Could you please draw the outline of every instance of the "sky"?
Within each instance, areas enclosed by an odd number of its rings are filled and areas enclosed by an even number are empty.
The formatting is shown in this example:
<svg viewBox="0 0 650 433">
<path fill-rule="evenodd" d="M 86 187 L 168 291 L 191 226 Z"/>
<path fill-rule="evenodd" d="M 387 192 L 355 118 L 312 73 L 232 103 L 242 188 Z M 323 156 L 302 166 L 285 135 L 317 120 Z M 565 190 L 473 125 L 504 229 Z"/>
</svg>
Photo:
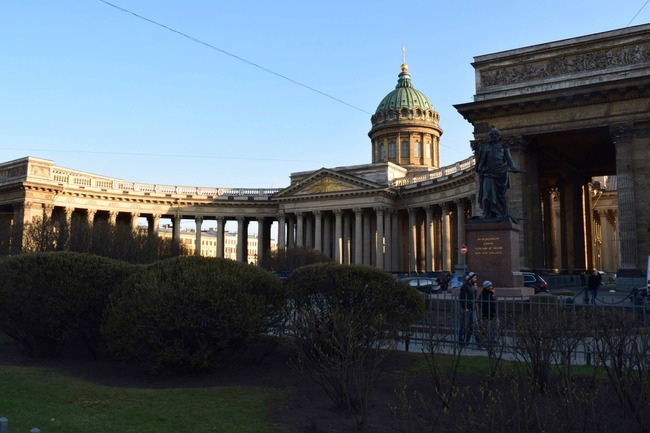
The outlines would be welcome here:
<svg viewBox="0 0 650 433">
<path fill-rule="evenodd" d="M 477 56 L 632 26 L 650 23 L 650 0 L 601 0 L 547 0 L 542 2 L 466 0 L 399 2 L 383 0 L 249 0 L 245 1 L 201 0 L 22 0 L 0 2 L 0 163 L 29 156 L 52 160 L 58 166 L 139 183 L 215 187 L 282 188 L 289 185 L 291 172 L 371 163 L 370 118 L 385 95 L 396 87 L 404 47 L 414 88 L 428 96 L 441 118 L 441 165 L 448 165 L 471 156 L 472 127 L 452 105 L 471 102 L 475 91 L 473 60 Z"/>
</svg>

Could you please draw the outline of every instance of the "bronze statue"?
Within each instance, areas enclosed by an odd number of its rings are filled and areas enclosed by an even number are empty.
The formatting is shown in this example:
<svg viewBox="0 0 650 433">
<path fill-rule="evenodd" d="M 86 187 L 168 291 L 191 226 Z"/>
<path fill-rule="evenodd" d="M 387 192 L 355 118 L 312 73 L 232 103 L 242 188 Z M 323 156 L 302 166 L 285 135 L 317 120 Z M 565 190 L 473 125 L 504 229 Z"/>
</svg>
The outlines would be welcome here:
<svg viewBox="0 0 650 433">
<path fill-rule="evenodd" d="M 512 158 L 508 147 L 499 143 L 500 131 L 493 126 L 488 135 L 489 139 L 479 147 L 477 157 L 476 170 L 479 174 L 479 204 L 483 211 L 483 218 L 498 221 L 510 220 L 517 221 L 509 215 L 506 193 L 510 185 L 509 172 L 517 173 L 521 172 L 516 166 Z"/>
</svg>

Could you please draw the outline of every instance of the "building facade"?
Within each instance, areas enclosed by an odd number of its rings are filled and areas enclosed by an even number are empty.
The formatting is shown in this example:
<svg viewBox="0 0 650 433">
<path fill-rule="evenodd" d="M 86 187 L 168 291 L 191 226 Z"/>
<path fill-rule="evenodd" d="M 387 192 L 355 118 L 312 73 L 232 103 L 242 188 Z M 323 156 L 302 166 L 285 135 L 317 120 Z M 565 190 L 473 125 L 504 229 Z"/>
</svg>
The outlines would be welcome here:
<svg viewBox="0 0 650 433">
<path fill-rule="evenodd" d="M 430 99 L 414 88 L 406 63 L 401 66 L 396 87 L 382 99 L 371 119 L 369 164 L 292 173 L 289 187 L 278 189 L 213 188 L 143 184 L 56 167 L 53 161 L 30 157 L 0 164 L 0 253 L 19 252 L 22 247 L 22 226 L 44 212 L 68 220 L 75 214 L 83 215 L 91 222 L 101 217 L 115 224 L 136 224 L 144 219 L 151 234 L 159 233 L 160 218 L 171 219 L 173 238 L 181 239 L 181 220 L 192 220 L 196 228 L 193 234 L 196 254 L 204 254 L 205 221 L 214 224 L 215 256 L 225 257 L 226 221 L 237 222 L 237 260 L 249 262 L 247 233 L 249 224 L 257 224 L 257 260 L 270 253 L 273 237 L 279 250 L 299 245 L 316 248 L 340 263 L 369 265 L 394 272 L 424 272 L 438 270 L 461 270 L 470 260 L 459 248 L 466 243 L 465 226 L 469 218 L 481 216 L 476 201 L 477 184 L 474 157 L 440 168 L 440 119 Z M 511 214 L 521 217 L 520 256 L 521 269 L 542 272 L 573 273 L 596 267 L 619 273 L 633 285 L 643 276 L 650 247 L 650 222 L 644 213 L 650 198 L 650 180 L 643 169 L 650 161 L 650 94 L 650 24 L 478 57 L 473 65 L 476 70 L 476 94 L 473 102 L 455 106 L 474 127 L 475 140 L 468 144 L 468 154 L 484 140 L 491 125 L 497 126 L 524 175 L 514 176 L 509 196 Z"/>
</svg>

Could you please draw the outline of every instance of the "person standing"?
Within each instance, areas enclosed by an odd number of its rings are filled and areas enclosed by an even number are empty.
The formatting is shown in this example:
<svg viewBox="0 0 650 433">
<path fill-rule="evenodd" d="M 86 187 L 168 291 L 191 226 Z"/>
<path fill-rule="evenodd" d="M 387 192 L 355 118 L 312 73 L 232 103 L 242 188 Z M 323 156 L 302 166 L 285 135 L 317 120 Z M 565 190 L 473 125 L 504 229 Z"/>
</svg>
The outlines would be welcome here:
<svg viewBox="0 0 650 433">
<path fill-rule="evenodd" d="M 594 268 L 590 275 L 588 279 L 588 287 L 591 294 L 591 304 L 595 304 L 599 286 L 601 285 L 602 281 L 602 277 L 598 271 L 598 270 Z"/>
<path fill-rule="evenodd" d="M 479 296 L 479 299 L 481 307 L 481 316 L 487 325 L 488 343 L 492 344 L 496 342 L 498 327 L 498 303 L 493 284 L 487 280 L 483 282 L 483 289 Z"/>
<path fill-rule="evenodd" d="M 478 278 L 474 272 L 469 272 L 465 275 L 463 284 L 460 289 L 459 298 L 461 318 L 460 316 L 459 339 L 459 343 L 462 345 L 466 345 L 470 340 L 474 332 L 475 325 L 477 324 L 477 318 L 475 302 L 476 301 L 477 289 L 476 287 Z M 475 336 L 478 345 L 479 340 Z"/>
</svg>

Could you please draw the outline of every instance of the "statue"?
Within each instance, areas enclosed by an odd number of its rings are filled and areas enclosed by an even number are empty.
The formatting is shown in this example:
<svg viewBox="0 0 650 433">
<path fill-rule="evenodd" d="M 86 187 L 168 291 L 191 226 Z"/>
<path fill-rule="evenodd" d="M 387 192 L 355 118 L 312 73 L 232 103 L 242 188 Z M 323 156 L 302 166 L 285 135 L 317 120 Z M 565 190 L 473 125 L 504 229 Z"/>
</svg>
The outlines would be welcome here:
<svg viewBox="0 0 650 433">
<path fill-rule="evenodd" d="M 479 147 L 477 158 L 476 170 L 479 174 L 479 204 L 483 211 L 483 218 L 498 221 L 510 220 L 517 222 L 509 213 L 506 195 L 507 190 L 510 186 L 509 172 L 518 173 L 522 172 L 516 166 L 512 158 L 508 147 L 499 143 L 500 131 L 493 126 L 488 135 L 489 139 Z"/>
</svg>

